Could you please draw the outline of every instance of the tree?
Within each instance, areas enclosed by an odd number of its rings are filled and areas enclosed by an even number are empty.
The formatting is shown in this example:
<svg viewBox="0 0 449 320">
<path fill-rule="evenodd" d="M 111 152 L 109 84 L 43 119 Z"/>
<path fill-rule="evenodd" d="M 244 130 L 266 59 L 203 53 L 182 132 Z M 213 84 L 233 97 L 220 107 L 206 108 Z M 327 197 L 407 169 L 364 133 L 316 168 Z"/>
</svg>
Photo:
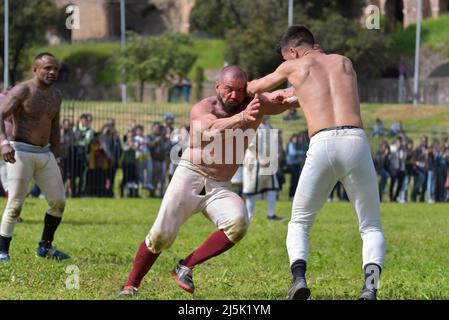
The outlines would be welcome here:
<svg viewBox="0 0 449 320">
<path fill-rule="evenodd" d="M 288 1 L 282 0 L 198 0 L 192 11 L 191 20 L 191 26 L 193 30 L 204 32 L 217 36 L 224 36 L 227 47 L 226 61 L 232 64 L 238 64 L 247 71 L 250 78 L 260 77 L 274 70 L 281 60 L 274 50 L 278 37 L 287 26 Z M 295 11 L 294 16 L 295 20 L 309 27 L 313 32 L 325 51 L 347 55 L 352 59 L 357 70 L 362 76 L 378 76 L 386 68 L 391 58 L 389 54 L 390 42 L 380 31 L 363 29 L 358 20 L 362 12 L 363 2 L 358 0 L 295 0 L 294 5 Z"/>
<path fill-rule="evenodd" d="M 45 43 L 46 29 L 55 24 L 58 19 L 60 12 L 52 0 L 47 0 L 32 1 L 26 0 L 15 0 L 9 2 L 10 30 L 9 28 L 10 46 L 9 54 L 10 58 L 10 82 L 14 85 L 17 79 L 17 74 L 20 66 L 26 56 L 27 49 L 36 44 Z M 4 1 L 0 2 L 0 15 L 4 17 Z M 0 34 L 3 35 L 4 29 L 4 24 L 0 23 Z M 0 42 L 0 47 L 4 48 L 4 39 L 2 35 Z M 2 63 L 4 62 L 2 57 Z"/>
<path fill-rule="evenodd" d="M 197 0 L 190 14 L 190 30 L 206 33 L 213 36 L 224 37 L 227 31 L 234 28 L 241 29 L 245 29 L 251 25 L 255 19 L 263 19 L 268 25 L 282 21 L 285 27 L 287 24 L 287 11 L 288 1 L 284 0 Z M 326 9 L 348 18 L 357 18 L 361 15 L 363 6 L 363 1 L 357 0 L 294 0 L 295 20 L 300 21 L 303 25 L 305 20 L 324 18 Z"/>
<path fill-rule="evenodd" d="M 143 102 L 144 83 L 148 82 L 160 85 L 167 83 L 172 76 L 177 75 L 185 76 L 189 72 L 196 60 L 197 56 L 188 49 L 191 44 L 191 40 L 189 36 L 181 34 L 170 34 L 166 33 L 160 36 L 144 38 L 135 34 L 130 34 L 128 43 L 119 60 L 120 67 L 125 71 L 125 79 L 127 82 L 135 80 L 139 82 L 140 90 L 139 100 Z"/>
<path fill-rule="evenodd" d="M 376 77 L 381 75 L 383 70 L 387 68 L 392 58 L 390 54 L 391 42 L 380 30 L 370 30 L 362 28 L 356 21 L 352 21 L 334 13 L 328 12 L 326 19 L 320 20 L 315 20 L 311 22 L 311 28 L 313 31 L 317 42 L 320 43 L 324 50 L 329 53 L 336 53 L 345 55 L 351 59 L 358 74 L 364 77 Z"/>
</svg>

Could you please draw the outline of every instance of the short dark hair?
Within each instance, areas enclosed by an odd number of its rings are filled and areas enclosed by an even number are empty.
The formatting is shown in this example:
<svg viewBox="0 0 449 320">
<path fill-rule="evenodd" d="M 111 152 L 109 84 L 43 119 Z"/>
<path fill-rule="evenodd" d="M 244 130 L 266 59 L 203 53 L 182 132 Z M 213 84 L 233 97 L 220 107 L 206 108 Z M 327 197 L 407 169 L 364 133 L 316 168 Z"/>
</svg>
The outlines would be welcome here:
<svg viewBox="0 0 449 320">
<path fill-rule="evenodd" d="M 40 60 L 42 57 L 47 56 L 48 56 L 52 57 L 56 59 L 56 58 L 52 53 L 48 52 L 42 52 L 35 56 L 34 61 Z"/>
<path fill-rule="evenodd" d="M 312 46 L 315 44 L 315 39 L 312 33 L 309 29 L 304 26 L 300 25 L 294 25 L 287 28 L 281 36 L 276 47 L 276 52 L 281 55 L 283 50 L 288 46 L 291 47 L 297 47 L 306 44 Z"/>
</svg>

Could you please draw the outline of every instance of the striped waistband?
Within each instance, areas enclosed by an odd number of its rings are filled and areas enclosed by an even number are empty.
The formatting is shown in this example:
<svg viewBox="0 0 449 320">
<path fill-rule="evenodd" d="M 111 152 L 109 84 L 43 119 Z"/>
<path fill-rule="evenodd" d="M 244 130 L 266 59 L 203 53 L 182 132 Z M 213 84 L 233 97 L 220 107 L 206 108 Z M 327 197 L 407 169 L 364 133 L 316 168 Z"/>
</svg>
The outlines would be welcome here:
<svg viewBox="0 0 449 320">
<path fill-rule="evenodd" d="M 319 133 L 327 131 L 337 130 L 352 129 L 363 129 L 361 128 L 356 126 L 348 125 L 343 125 L 345 126 L 340 126 L 325 128 L 319 130 L 310 136 L 310 138 L 311 138 Z"/>
<path fill-rule="evenodd" d="M 10 143 L 12 147 L 15 151 L 22 152 L 35 153 L 39 154 L 46 153 L 50 152 L 50 144 L 47 144 L 47 145 L 43 147 L 16 141 L 10 141 Z"/>
</svg>

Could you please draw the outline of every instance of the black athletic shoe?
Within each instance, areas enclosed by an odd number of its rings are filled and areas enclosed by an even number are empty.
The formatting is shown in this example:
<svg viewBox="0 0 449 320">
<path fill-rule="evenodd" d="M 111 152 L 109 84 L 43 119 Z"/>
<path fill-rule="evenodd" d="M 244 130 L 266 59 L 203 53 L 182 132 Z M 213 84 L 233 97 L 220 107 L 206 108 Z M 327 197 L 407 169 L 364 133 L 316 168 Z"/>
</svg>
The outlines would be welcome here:
<svg viewBox="0 0 449 320">
<path fill-rule="evenodd" d="M 294 281 L 290 287 L 287 295 L 286 300 L 307 300 L 310 296 L 310 290 L 307 286 L 307 284 L 305 278 L 297 277 Z"/>
<path fill-rule="evenodd" d="M 377 300 L 376 294 L 377 296 L 377 291 L 378 290 L 374 289 L 363 288 L 360 294 L 359 299 L 360 300 Z"/>
<path fill-rule="evenodd" d="M 172 275 L 176 281 L 179 286 L 186 291 L 190 293 L 194 293 L 195 287 L 193 281 L 193 274 L 192 269 L 182 265 L 179 262 L 175 267 L 172 272 Z"/>
<path fill-rule="evenodd" d="M 287 219 L 285 218 L 279 217 L 275 215 L 273 216 L 267 216 L 267 219 L 274 221 L 284 221 Z"/>
</svg>

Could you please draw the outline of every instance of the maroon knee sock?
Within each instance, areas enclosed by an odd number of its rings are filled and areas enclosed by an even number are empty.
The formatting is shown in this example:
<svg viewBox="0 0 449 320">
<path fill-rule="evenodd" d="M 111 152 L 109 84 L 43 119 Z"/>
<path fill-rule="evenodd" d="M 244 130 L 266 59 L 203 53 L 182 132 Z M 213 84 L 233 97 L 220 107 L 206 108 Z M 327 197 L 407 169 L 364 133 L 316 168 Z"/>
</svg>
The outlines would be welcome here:
<svg viewBox="0 0 449 320">
<path fill-rule="evenodd" d="M 134 260 L 132 269 L 129 276 L 128 280 L 124 286 L 132 286 L 138 288 L 143 278 L 148 272 L 153 264 L 156 260 L 160 254 L 160 253 L 155 254 L 150 251 L 147 246 L 144 240 L 138 250 Z"/>
<path fill-rule="evenodd" d="M 185 259 L 182 261 L 182 265 L 187 267 L 192 268 L 196 265 L 201 263 L 230 249 L 234 245 L 222 230 L 219 230 L 210 235 L 208 239 L 199 247 Z"/>
</svg>

